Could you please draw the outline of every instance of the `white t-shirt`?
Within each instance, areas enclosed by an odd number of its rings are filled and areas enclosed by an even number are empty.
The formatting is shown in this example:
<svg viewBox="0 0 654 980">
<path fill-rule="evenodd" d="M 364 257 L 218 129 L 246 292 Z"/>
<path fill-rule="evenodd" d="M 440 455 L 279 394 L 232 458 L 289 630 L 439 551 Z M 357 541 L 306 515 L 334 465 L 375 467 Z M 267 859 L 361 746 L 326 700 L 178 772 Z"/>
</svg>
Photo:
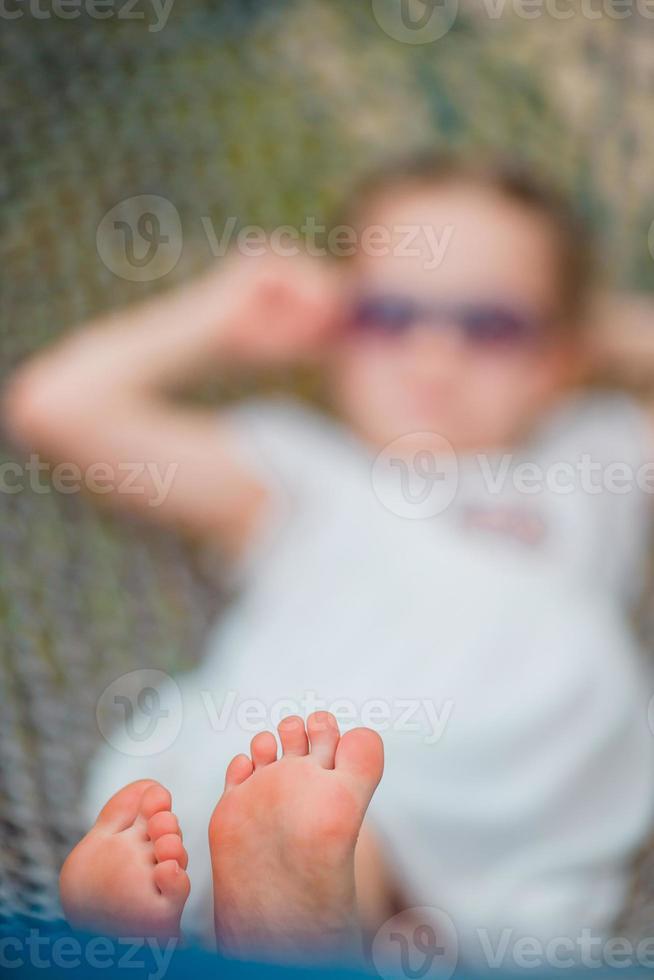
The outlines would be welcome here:
<svg viewBox="0 0 654 980">
<path fill-rule="evenodd" d="M 489 491 L 478 459 L 459 463 L 454 500 L 433 517 L 434 501 L 406 486 L 397 493 L 398 465 L 377 467 L 365 449 L 340 427 L 296 404 L 261 402 L 238 407 L 231 416 L 246 457 L 270 489 L 270 505 L 239 572 L 239 596 L 214 630 L 201 668 L 176 682 L 181 692 L 183 723 L 171 744 L 155 755 L 137 757 L 129 731 L 115 734 L 91 773 L 88 814 L 95 814 L 111 793 L 134 778 L 155 777 L 171 788 L 189 852 L 192 892 L 184 922 L 190 932 L 209 930 L 211 910 L 207 826 L 230 757 L 246 749 L 253 734 L 287 714 L 330 708 L 346 728 L 362 723 L 381 731 L 386 749 L 386 771 L 369 814 L 409 903 L 437 907 L 449 916 L 468 956 L 478 960 L 507 928 L 512 937 L 578 936 L 584 928 L 603 934 L 623 903 L 630 859 L 651 825 L 654 802 L 654 738 L 648 724 L 649 672 L 629 633 L 624 613 L 640 582 L 648 520 L 643 493 L 519 493 L 512 473 L 501 491 Z M 647 459 L 645 423 L 627 400 L 587 396 L 560 408 L 518 457 L 543 467 L 590 453 L 593 462 L 625 461 L 635 472 Z M 422 520 L 406 514 L 407 501 L 426 507 Z M 452 481 L 433 481 L 451 498 Z"/>
</svg>

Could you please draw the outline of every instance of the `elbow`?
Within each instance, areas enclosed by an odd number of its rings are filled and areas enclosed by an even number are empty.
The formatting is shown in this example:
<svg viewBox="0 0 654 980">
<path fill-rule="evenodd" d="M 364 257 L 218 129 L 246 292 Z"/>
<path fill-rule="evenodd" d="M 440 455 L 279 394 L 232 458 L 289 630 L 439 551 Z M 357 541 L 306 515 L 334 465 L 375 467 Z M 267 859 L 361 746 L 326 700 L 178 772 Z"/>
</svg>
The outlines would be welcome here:
<svg viewBox="0 0 654 980">
<path fill-rule="evenodd" d="M 2 418 L 5 431 L 11 440 L 22 448 L 47 451 L 61 442 L 71 416 L 72 406 L 64 385 L 52 374 L 47 365 L 39 362 L 21 368 L 11 377 L 2 394 Z"/>
</svg>

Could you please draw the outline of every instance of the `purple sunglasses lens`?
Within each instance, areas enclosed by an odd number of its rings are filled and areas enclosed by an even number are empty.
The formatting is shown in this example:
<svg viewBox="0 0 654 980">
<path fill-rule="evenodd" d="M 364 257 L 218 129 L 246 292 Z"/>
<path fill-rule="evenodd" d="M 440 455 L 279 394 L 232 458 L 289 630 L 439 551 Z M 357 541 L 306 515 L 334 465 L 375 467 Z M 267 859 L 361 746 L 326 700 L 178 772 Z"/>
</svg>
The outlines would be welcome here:
<svg viewBox="0 0 654 980">
<path fill-rule="evenodd" d="M 421 304 L 407 297 L 388 296 L 365 296 L 354 305 L 353 322 L 357 328 L 389 334 L 400 334 L 414 326 L 418 321 L 431 322 L 435 330 L 447 324 L 457 325 L 464 334 L 467 341 L 474 344 L 497 345 L 523 344 L 537 339 L 540 334 L 541 323 L 535 318 L 509 307 L 487 304 L 465 305 L 431 305 Z"/>
<path fill-rule="evenodd" d="M 538 327 L 535 320 L 507 308 L 478 306 L 462 310 L 457 318 L 460 322 L 469 339 L 475 342 L 496 344 L 509 344 L 522 342 L 536 337 L 538 333 Z"/>
<path fill-rule="evenodd" d="M 410 300 L 397 297 L 369 297 L 359 301 L 355 307 L 354 316 L 354 321 L 357 326 L 366 329 L 380 330 L 391 333 L 398 332 L 409 328 L 415 321 L 417 313 L 415 304 Z"/>
</svg>

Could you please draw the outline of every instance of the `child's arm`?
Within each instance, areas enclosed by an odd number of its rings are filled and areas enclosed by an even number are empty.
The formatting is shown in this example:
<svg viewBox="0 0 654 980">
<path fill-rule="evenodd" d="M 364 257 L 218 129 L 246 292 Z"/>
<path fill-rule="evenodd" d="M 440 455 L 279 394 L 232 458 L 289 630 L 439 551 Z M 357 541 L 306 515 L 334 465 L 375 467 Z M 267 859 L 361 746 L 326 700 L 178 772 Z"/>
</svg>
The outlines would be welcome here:
<svg viewBox="0 0 654 980">
<path fill-rule="evenodd" d="M 239 360 L 282 361 L 311 353 L 334 320 L 333 283 L 328 272 L 305 259 L 268 259 L 258 260 L 233 259 L 224 272 L 211 274 L 188 287 L 121 314 L 90 325 L 23 367 L 12 380 L 5 398 L 5 415 L 10 432 L 21 442 L 56 460 L 78 464 L 88 475 L 102 473 L 102 479 L 112 487 L 104 499 L 203 537 L 217 535 L 228 550 L 239 551 L 265 502 L 265 491 L 240 456 L 228 423 L 212 412 L 179 407 L 169 396 L 170 391 L 209 373 L 219 361 Z M 126 463 L 139 465 L 139 476 L 127 492 L 121 492 Z M 102 463 L 106 470 L 88 468 Z"/>
</svg>

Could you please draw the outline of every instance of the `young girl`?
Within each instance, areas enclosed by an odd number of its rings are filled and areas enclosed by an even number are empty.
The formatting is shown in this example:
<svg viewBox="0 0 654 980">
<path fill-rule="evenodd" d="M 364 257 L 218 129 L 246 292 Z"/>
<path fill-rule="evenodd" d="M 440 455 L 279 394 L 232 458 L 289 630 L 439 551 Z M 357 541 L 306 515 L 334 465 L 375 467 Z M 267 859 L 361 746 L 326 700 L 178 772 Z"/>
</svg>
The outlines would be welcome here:
<svg viewBox="0 0 654 980">
<path fill-rule="evenodd" d="M 347 728 L 360 720 L 384 734 L 387 768 L 356 853 L 360 912 L 371 929 L 384 920 L 399 889 L 406 904 L 436 906 L 453 925 L 466 952 L 478 959 L 508 928 L 509 952 L 520 937 L 577 937 L 585 928 L 603 936 L 624 902 L 631 858 L 650 827 L 654 797 L 653 745 L 646 718 L 650 681 L 626 626 L 647 557 L 649 426 L 645 413 L 626 396 L 583 390 L 590 348 L 584 332 L 590 287 L 586 245 L 577 224 L 557 197 L 523 176 L 420 157 L 385 171 L 357 191 L 346 220 L 360 247 L 345 264 L 297 258 L 231 259 L 196 284 L 84 329 L 22 370 L 7 396 L 7 414 L 18 439 L 52 457 L 81 465 L 139 463 L 140 480 L 128 495 L 114 491 L 111 502 L 183 530 L 231 558 L 240 594 L 210 639 L 204 663 L 194 675 L 180 679 L 184 720 L 175 743 L 153 758 L 134 758 L 126 732 L 121 751 L 107 750 L 94 767 L 88 795 L 94 808 L 129 780 L 155 778 L 173 792 L 185 838 L 194 893 L 186 907 L 186 926 L 197 933 L 209 929 L 212 886 L 206 834 L 221 769 L 247 738 L 245 718 L 253 703 L 261 727 L 287 714 L 330 708 Z M 320 358 L 331 382 L 336 420 L 296 403 L 265 400 L 214 412 L 185 408 L 169 395 L 220 365 L 279 363 Z M 328 910 L 339 904 L 310 886 L 314 856 L 302 850 L 305 877 L 294 872 L 292 916 L 251 893 L 253 882 L 275 895 L 277 822 L 269 834 L 256 827 L 257 848 L 232 845 L 246 871 L 227 892 L 251 909 L 265 907 L 265 937 L 287 935 L 315 913 L 315 895 Z M 125 805 L 130 823 L 170 807 L 169 798 L 143 802 L 141 783 Z M 309 813 L 317 799 L 300 769 L 282 793 Z M 381 769 L 375 762 L 364 779 L 366 803 Z M 65 887 L 74 890 L 85 861 L 77 856 Z M 152 473 L 175 473 L 165 495 Z M 434 229 L 445 248 L 434 263 Z"/>
</svg>

